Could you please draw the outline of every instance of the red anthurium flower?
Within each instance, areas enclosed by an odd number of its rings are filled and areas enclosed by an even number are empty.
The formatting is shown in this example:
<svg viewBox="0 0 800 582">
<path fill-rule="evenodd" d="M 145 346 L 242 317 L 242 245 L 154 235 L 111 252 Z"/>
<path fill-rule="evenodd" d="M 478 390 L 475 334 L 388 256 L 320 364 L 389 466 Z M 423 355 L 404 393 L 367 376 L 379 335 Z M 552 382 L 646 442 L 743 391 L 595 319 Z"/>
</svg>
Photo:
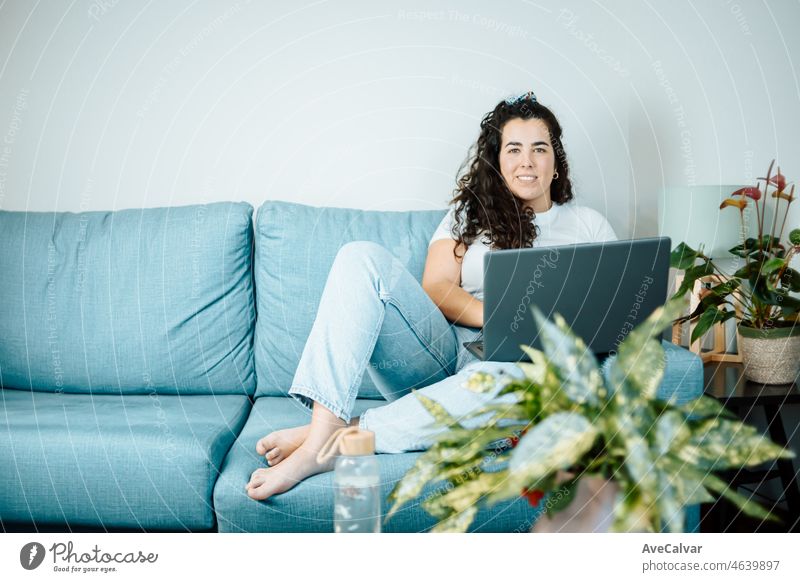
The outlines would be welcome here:
<svg viewBox="0 0 800 582">
<path fill-rule="evenodd" d="M 783 191 L 786 185 L 786 178 L 781 174 L 780 169 L 776 175 L 772 176 L 769 179 L 765 178 L 757 178 L 760 180 L 764 180 L 776 186 L 779 191 Z"/>
<path fill-rule="evenodd" d="M 512 448 L 516 447 L 519 442 L 520 438 L 527 432 L 527 428 L 523 429 L 519 435 L 512 435 L 509 439 L 511 448 Z"/>
<path fill-rule="evenodd" d="M 739 199 L 728 198 L 721 203 L 720 208 L 721 209 L 727 206 L 733 206 L 738 208 L 743 211 L 747 204 L 747 200 L 743 198 Z"/>
<path fill-rule="evenodd" d="M 777 187 L 779 191 L 783 191 L 786 185 L 786 180 L 784 176 L 780 172 L 771 178 L 770 181 L 772 183 Z"/>
<path fill-rule="evenodd" d="M 544 491 L 537 489 L 522 489 L 522 496 L 526 497 L 529 503 L 532 507 L 536 507 L 544 496 L 545 495 Z"/>
<path fill-rule="evenodd" d="M 752 199 L 758 201 L 761 197 L 761 192 L 759 188 L 755 187 L 745 187 L 747 188 L 742 188 L 732 193 L 731 196 L 746 196 Z"/>
</svg>

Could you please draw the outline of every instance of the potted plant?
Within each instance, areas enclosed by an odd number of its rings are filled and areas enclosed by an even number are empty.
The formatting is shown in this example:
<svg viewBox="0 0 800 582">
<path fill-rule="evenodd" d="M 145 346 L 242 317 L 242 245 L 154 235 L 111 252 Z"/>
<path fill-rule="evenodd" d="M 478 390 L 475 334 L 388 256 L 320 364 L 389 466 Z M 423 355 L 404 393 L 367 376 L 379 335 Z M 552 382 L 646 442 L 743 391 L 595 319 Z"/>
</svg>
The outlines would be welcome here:
<svg viewBox="0 0 800 582">
<path fill-rule="evenodd" d="M 471 376 L 465 388 L 478 391 L 497 390 L 495 399 L 470 416 L 488 415 L 479 428 L 467 429 L 435 401 L 416 394 L 438 424 L 448 427 L 398 483 L 388 498 L 393 502 L 387 520 L 405 503 L 419 496 L 426 484 L 434 485 L 434 493 L 426 496 L 421 505 L 439 521 L 433 531 L 466 531 L 481 505 L 523 496 L 549 514 L 566 510 L 583 514 L 587 528 L 620 531 L 683 531 L 685 506 L 713 500 L 712 493 L 724 496 L 752 517 L 769 518 L 767 510 L 729 488 L 713 471 L 758 464 L 791 454 L 732 417 L 716 400 L 705 396 L 682 406 L 655 397 L 663 375 L 664 355 L 659 333 L 685 308 L 685 301 L 675 300 L 656 311 L 648 320 L 631 332 L 602 371 L 583 341 L 573 335 L 562 318 L 556 316 L 554 324 L 535 311 L 545 352 L 523 347 L 533 362 L 519 364 L 526 376 L 523 380 L 481 373 Z M 583 495 L 585 486 L 589 486 L 589 498 L 604 492 L 592 516 L 572 500 Z M 515 394 L 514 404 L 496 402 L 496 396 Z"/>
<path fill-rule="evenodd" d="M 688 321 L 696 323 L 690 339 L 691 344 L 700 338 L 715 324 L 736 318 L 740 353 L 743 358 L 745 377 L 757 382 L 773 384 L 792 383 L 800 370 L 800 300 L 790 294 L 800 291 L 800 274 L 789 265 L 800 249 L 800 229 L 792 230 L 785 245 L 782 240 L 790 206 L 794 200 L 794 184 L 787 193 L 787 183 L 779 168 L 777 174 L 772 175 L 774 159 L 765 178 L 763 191 L 759 186 L 743 188 L 734 192 L 720 205 L 720 209 L 735 208 L 739 210 L 742 230 L 745 234 L 745 212 L 752 204 L 756 212 L 758 228 L 757 237 L 743 237 L 743 242 L 728 251 L 745 263 L 732 274 L 725 274 L 700 250 L 694 250 L 682 242 L 671 253 L 671 266 L 683 271 L 685 278 L 674 296 L 683 296 L 692 289 L 698 279 L 712 276 L 718 283 L 702 294 L 697 307 L 692 313 L 676 319 L 676 324 Z M 769 233 L 765 233 L 768 197 L 775 200 Z"/>
</svg>

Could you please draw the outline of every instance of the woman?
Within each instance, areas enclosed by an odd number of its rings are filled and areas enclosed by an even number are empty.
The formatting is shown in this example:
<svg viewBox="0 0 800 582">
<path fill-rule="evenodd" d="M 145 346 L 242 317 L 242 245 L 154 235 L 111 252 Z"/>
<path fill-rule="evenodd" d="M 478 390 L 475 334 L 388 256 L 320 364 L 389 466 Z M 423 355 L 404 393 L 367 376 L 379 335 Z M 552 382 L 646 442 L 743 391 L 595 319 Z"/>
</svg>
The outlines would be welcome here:
<svg viewBox="0 0 800 582">
<path fill-rule="evenodd" d="M 415 389 L 443 405 L 455 417 L 471 412 L 496 394 L 478 394 L 462 387 L 465 378 L 477 370 L 522 377 L 521 371 L 513 364 L 477 361 L 462 348 L 462 341 L 473 338 L 483 325 L 482 257 L 488 250 L 617 240 L 612 229 L 599 212 L 568 204 L 573 197 L 567 160 L 561 141 L 561 127 L 553 113 L 529 93 L 501 102 L 481 121 L 481 130 L 468 170 L 459 180 L 452 206 L 431 239 L 421 285 L 387 250 L 369 241 L 346 244 L 337 254 L 321 298 L 319 310 L 294 377 L 290 394 L 313 410 L 310 425 L 272 432 L 258 441 L 255 450 L 266 458 L 269 468 L 256 469 L 245 489 L 250 497 L 261 500 L 286 491 L 308 476 L 333 469 L 333 460 L 317 463 L 316 455 L 333 432 L 349 423 L 374 432 L 377 453 L 426 449 L 441 428 L 431 426 L 432 420 L 411 390 Z M 389 403 L 351 418 L 356 394 L 366 368 Z M 381 367 L 367 364 L 393 358 L 407 365 Z M 465 426 L 479 426 L 480 418 L 466 420 Z M 353 308 L 342 317 L 342 305 Z"/>
</svg>

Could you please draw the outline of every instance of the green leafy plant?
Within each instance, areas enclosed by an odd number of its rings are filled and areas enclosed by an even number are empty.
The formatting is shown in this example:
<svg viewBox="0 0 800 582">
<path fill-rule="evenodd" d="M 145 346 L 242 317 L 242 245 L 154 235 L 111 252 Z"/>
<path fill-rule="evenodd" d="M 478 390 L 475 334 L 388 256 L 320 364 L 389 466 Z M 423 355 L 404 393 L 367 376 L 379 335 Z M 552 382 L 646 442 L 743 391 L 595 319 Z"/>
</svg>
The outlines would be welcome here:
<svg viewBox="0 0 800 582">
<path fill-rule="evenodd" d="M 781 242 L 790 206 L 794 200 L 794 184 L 788 193 L 786 179 L 779 171 L 772 176 L 773 160 L 765 177 L 763 193 L 759 186 L 743 188 L 734 192 L 720 206 L 721 210 L 730 207 L 739 209 L 743 238 L 742 243 L 730 249 L 730 253 L 745 260 L 745 264 L 731 275 L 723 273 L 701 249 L 695 250 L 682 242 L 671 252 L 671 266 L 683 271 L 685 277 L 674 297 L 681 297 L 691 290 L 698 279 L 716 274 L 718 283 L 703 295 L 696 309 L 691 313 L 676 319 L 676 323 L 691 322 L 696 323 L 689 342 L 694 343 L 714 325 L 737 317 L 737 306 L 740 312 L 739 325 L 756 329 L 794 326 L 800 312 L 800 300 L 790 293 L 800 291 L 800 273 L 790 266 L 791 259 L 800 251 L 800 229 L 791 230 L 787 246 Z M 746 237 L 744 214 L 751 204 L 755 208 L 758 226 L 757 237 Z M 776 201 L 769 233 L 764 233 L 768 197 Z M 780 229 L 777 229 L 782 199 L 785 203 Z"/>
<path fill-rule="evenodd" d="M 405 503 L 418 497 L 427 483 L 435 490 L 422 501 L 422 507 L 439 521 L 434 531 L 467 531 L 481 504 L 489 505 L 523 495 L 535 506 L 551 491 L 547 510 L 552 513 L 568 506 L 581 479 L 598 476 L 614 481 L 620 487 L 614 506 L 613 531 L 649 530 L 660 531 L 663 524 L 672 532 L 683 529 L 684 506 L 713 500 L 712 493 L 724 496 L 749 515 L 766 519 L 772 516 L 753 501 L 730 489 L 714 471 L 758 464 L 791 454 L 734 418 L 716 400 L 704 396 L 685 405 L 661 400 L 655 396 L 663 375 L 664 353 L 659 334 L 685 308 L 685 302 L 676 300 L 659 309 L 620 344 L 617 355 L 603 371 L 582 340 L 574 336 L 562 318 L 556 315 L 554 324 L 534 310 L 545 351 L 523 347 L 533 362 L 519 364 L 525 375 L 523 380 L 479 372 L 470 377 L 464 388 L 482 392 L 497 391 L 491 402 L 469 416 L 488 416 L 479 428 L 466 428 L 435 401 L 417 394 L 437 425 L 448 427 L 398 483 L 389 496 L 392 503 L 387 520 Z M 496 402 L 498 397 L 513 393 L 514 404 Z"/>
</svg>

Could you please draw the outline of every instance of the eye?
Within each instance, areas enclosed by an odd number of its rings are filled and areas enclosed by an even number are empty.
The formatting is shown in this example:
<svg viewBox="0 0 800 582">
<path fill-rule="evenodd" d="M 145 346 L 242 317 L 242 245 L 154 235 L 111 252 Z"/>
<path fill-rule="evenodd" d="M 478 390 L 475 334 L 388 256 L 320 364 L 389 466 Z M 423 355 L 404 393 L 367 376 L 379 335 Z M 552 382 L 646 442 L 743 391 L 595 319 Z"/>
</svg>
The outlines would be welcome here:
<svg viewBox="0 0 800 582">
<path fill-rule="evenodd" d="M 509 153 L 518 153 L 520 151 L 519 148 L 518 148 L 515 147 L 508 150 Z"/>
<path fill-rule="evenodd" d="M 537 152 L 545 153 L 546 151 L 546 149 L 542 147 L 539 147 L 534 150 Z"/>
</svg>

